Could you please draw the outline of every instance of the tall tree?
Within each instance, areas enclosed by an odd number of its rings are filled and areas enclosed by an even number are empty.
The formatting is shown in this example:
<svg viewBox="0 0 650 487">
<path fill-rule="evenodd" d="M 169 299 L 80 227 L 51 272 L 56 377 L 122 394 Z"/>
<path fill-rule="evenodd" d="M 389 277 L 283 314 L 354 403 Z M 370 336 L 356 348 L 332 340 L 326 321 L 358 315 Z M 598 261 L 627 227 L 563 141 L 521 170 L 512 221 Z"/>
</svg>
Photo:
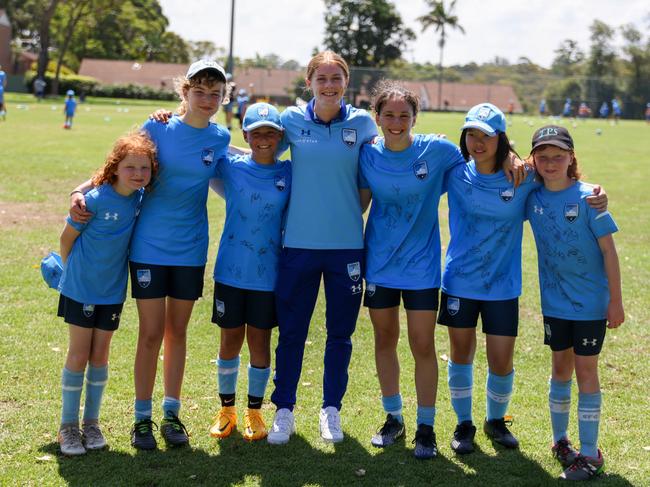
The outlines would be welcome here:
<svg viewBox="0 0 650 487">
<path fill-rule="evenodd" d="M 625 91 L 628 100 L 626 104 L 625 111 L 629 116 L 642 118 L 645 110 L 645 105 L 650 99 L 650 37 L 643 43 L 643 37 L 640 31 L 632 24 L 627 24 L 620 28 L 622 36 L 625 41 L 622 50 L 625 56 L 623 60 L 625 84 Z"/>
<path fill-rule="evenodd" d="M 602 101 L 608 101 L 612 99 L 616 93 L 615 90 L 615 83 L 617 74 L 616 63 L 616 52 L 613 43 L 615 30 L 606 23 L 596 19 L 590 27 L 591 35 L 591 44 L 588 58 L 586 62 L 586 69 L 585 74 L 588 76 L 586 90 L 587 98 L 593 109 L 597 107 Z"/>
<path fill-rule="evenodd" d="M 430 10 L 427 14 L 421 16 L 417 19 L 422 25 L 422 32 L 426 31 L 430 27 L 439 34 L 438 45 L 440 49 L 440 54 L 438 67 L 439 71 L 438 82 L 438 109 L 442 110 L 443 53 L 446 41 L 447 33 L 447 28 L 456 29 L 465 34 L 464 28 L 459 23 L 458 17 L 454 13 L 456 0 L 452 0 L 447 8 L 443 0 L 425 0 Z"/>
<path fill-rule="evenodd" d="M 388 66 L 391 62 L 400 58 L 407 42 L 414 39 L 415 35 L 411 29 L 405 27 L 401 17 L 393 3 L 387 0 L 325 0 L 325 31 L 324 46 L 340 54 L 351 66 L 360 67 L 376 67 L 380 68 Z"/>
<path fill-rule="evenodd" d="M 584 52 L 579 47 L 577 41 L 570 39 L 565 39 L 555 51 L 554 50 L 555 56 L 551 68 L 553 72 L 561 76 L 565 77 L 577 74 L 578 70 L 585 58 Z"/>
</svg>

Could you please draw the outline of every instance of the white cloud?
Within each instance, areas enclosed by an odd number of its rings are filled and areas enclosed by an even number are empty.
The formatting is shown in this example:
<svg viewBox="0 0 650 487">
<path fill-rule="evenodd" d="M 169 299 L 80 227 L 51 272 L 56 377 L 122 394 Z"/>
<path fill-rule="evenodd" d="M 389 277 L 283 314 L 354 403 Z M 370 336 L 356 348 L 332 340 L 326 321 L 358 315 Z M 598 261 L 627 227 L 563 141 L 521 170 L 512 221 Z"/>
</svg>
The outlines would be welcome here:
<svg viewBox="0 0 650 487">
<path fill-rule="evenodd" d="M 650 6 L 646 0 L 576 0 L 556 2 L 545 0 L 458 0 L 456 10 L 466 35 L 454 30 L 450 32 L 445 50 L 444 65 L 463 64 L 473 61 L 479 63 L 493 60 L 496 55 L 514 62 L 524 56 L 541 65 L 550 66 L 555 50 L 562 40 L 569 38 L 577 40 L 584 51 L 589 47 L 589 26 L 596 17 L 614 27 L 633 22 L 643 33 L 647 29 Z M 262 54 L 274 53 L 285 59 L 294 59 L 306 65 L 314 47 L 321 47 L 324 29 L 323 13 L 325 8 L 320 0 L 236 0 L 234 53 L 241 57 L 252 57 L 257 53 Z M 227 47 L 229 42 L 230 20 L 230 0 L 160 0 L 165 15 L 170 19 L 170 29 L 189 40 L 210 40 L 219 46 Z M 394 1 L 406 24 L 414 30 L 418 37 L 405 54 L 409 60 L 438 63 L 437 35 L 431 30 L 423 33 L 415 18 L 428 12 L 424 0 L 398 0 Z"/>
</svg>

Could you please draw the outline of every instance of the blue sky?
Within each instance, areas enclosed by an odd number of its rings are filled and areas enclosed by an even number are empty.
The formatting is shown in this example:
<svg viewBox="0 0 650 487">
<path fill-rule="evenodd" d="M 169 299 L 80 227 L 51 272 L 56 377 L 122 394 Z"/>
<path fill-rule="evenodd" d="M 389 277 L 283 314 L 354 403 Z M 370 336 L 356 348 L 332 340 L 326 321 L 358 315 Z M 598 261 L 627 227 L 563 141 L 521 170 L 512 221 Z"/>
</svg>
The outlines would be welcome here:
<svg viewBox="0 0 650 487">
<path fill-rule="evenodd" d="M 641 32 L 647 32 L 650 25 L 650 3 L 646 0 L 570 0 L 560 1 L 538 0 L 458 0 L 456 10 L 460 22 L 467 33 L 451 32 L 447 41 L 444 64 L 462 64 L 474 61 L 479 63 L 493 60 L 496 55 L 514 62 L 522 55 L 543 66 L 549 66 L 554 56 L 553 52 L 562 40 L 569 38 L 577 40 L 585 51 L 589 45 L 589 26 L 596 17 L 615 27 L 633 22 Z M 306 65 L 314 46 L 321 47 L 324 29 L 323 15 L 324 9 L 322 0 L 236 0 L 235 35 L 235 54 L 241 57 L 252 57 L 256 54 L 276 53 L 283 59 L 294 59 Z M 189 40 L 209 40 L 220 46 L 227 47 L 229 40 L 230 0 L 160 0 L 165 14 L 170 20 L 172 30 Z M 415 19 L 428 11 L 424 0 L 396 0 L 395 4 L 405 23 L 415 31 L 418 38 L 410 44 L 405 56 L 410 61 L 438 63 L 437 38 L 431 30 L 421 34 L 421 28 Z"/>
</svg>

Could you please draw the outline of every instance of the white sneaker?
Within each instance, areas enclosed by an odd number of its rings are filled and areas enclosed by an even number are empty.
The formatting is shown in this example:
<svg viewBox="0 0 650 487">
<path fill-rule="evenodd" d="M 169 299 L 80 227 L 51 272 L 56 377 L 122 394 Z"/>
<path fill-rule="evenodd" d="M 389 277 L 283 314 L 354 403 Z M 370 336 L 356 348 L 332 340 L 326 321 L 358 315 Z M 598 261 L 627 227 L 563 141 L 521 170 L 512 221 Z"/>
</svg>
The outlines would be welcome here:
<svg viewBox="0 0 650 487">
<path fill-rule="evenodd" d="M 105 437 L 103 435 L 98 423 L 96 422 L 89 422 L 83 424 L 83 437 L 85 448 L 88 450 L 97 450 L 105 448 L 107 444 Z"/>
<path fill-rule="evenodd" d="M 61 451 L 64 455 L 71 456 L 83 455 L 87 452 L 82 443 L 82 437 L 78 425 L 74 424 L 67 424 L 62 425 L 58 433 L 58 443 L 59 441 Z"/>
<path fill-rule="evenodd" d="M 319 425 L 321 437 L 325 441 L 334 443 L 342 441 L 344 437 L 341 427 L 341 421 L 339 412 L 334 406 L 330 406 L 321 410 L 319 416 Z"/>
<path fill-rule="evenodd" d="M 284 444 L 288 443 L 290 436 L 296 432 L 294 417 L 294 415 L 292 411 L 286 408 L 283 408 L 276 411 L 272 426 L 268 433 L 267 440 L 269 444 Z"/>
</svg>

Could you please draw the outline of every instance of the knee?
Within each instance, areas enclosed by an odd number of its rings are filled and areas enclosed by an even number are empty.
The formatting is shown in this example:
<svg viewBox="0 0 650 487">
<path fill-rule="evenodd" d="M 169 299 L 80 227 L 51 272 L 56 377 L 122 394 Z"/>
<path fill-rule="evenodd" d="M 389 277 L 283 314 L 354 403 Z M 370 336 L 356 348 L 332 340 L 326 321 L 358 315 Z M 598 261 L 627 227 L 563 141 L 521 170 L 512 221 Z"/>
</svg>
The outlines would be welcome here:
<svg viewBox="0 0 650 487">
<path fill-rule="evenodd" d="M 170 324 L 165 327 L 164 335 L 166 340 L 168 339 L 178 343 L 185 343 L 187 335 L 187 324 L 183 323 L 184 324 Z"/>
<path fill-rule="evenodd" d="M 69 350 L 66 361 L 66 366 L 69 370 L 74 371 L 82 371 L 84 370 L 89 359 L 89 353 L 85 351 L 77 351 Z"/>
<path fill-rule="evenodd" d="M 396 349 L 398 342 L 399 338 L 399 334 L 392 331 L 380 330 L 375 330 L 375 348 L 379 350 L 389 350 Z"/>
<path fill-rule="evenodd" d="M 139 335 L 138 346 L 150 350 L 159 350 L 162 342 L 163 336 L 163 330 L 154 329 L 150 329 L 144 330 L 141 329 Z"/>
</svg>

